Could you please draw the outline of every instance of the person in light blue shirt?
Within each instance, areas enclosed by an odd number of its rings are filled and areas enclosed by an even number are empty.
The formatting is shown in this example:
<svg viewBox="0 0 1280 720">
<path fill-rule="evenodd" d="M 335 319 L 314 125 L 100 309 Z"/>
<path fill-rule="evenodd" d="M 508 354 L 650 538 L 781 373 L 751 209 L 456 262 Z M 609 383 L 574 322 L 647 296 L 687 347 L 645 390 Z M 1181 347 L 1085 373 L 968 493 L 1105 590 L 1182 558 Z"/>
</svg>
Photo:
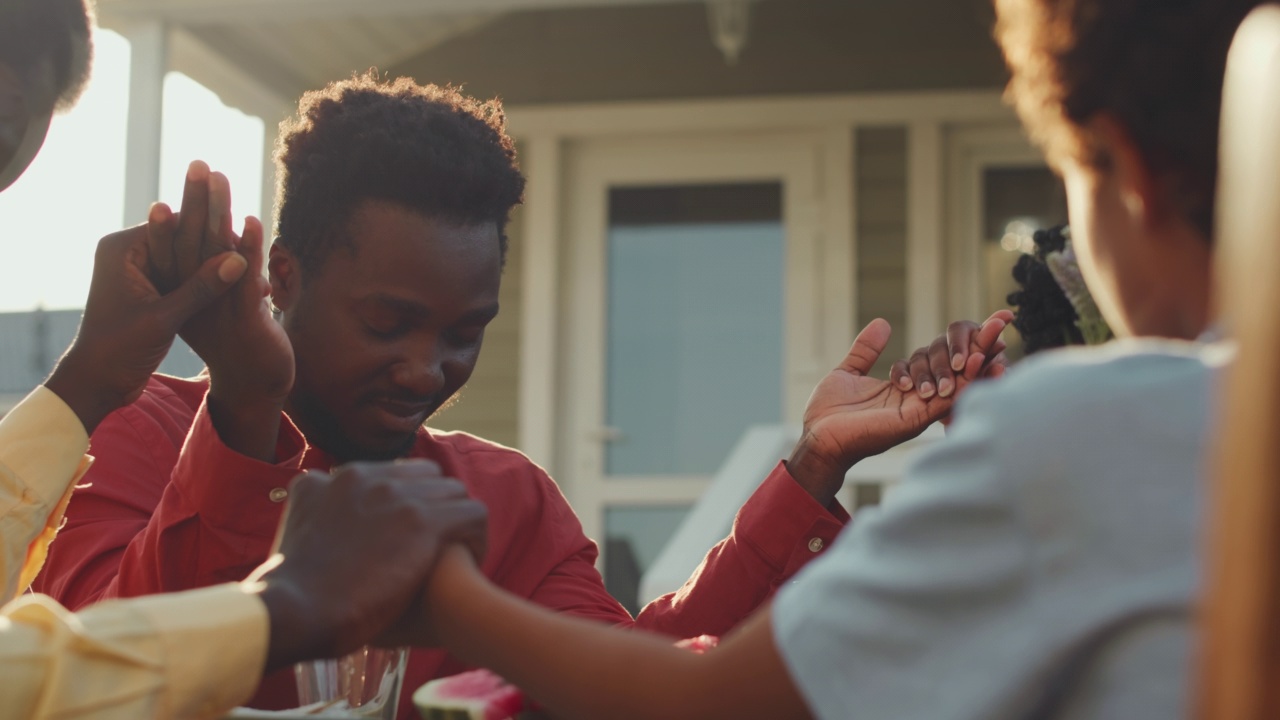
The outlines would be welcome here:
<svg viewBox="0 0 1280 720">
<path fill-rule="evenodd" d="M 445 557 L 428 587 L 426 630 L 465 660 L 495 669 L 561 717 L 991 719 L 1020 718 L 1174 718 L 1187 716 L 1206 442 L 1219 370 L 1231 358 L 1228 344 L 1209 341 L 1213 212 L 1216 188 L 1219 111 L 1228 48 L 1239 24 L 1262 0 L 997 0 L 997 37 L 1011 69 L 1009 97 L 1067 186 L 1073 242 L 1082 273 L 1109 327 L 1120 339 L 1099 348 L 1058 350 L 1030 359 L 996 382 L 968 389 L 985 359 L 973 364 L 965 346 L 942 341 L 923 353 L 939 387 L 948 375 L 962 393 L 949 434 L 918 461 L 878 508 L 859 515 L 829 550 L 781 590 L 772 604 L 705 655 L 686 654 L 661 642 L 555 617 L 492 590 L 459 552 Z M 817 455 L 808 465 L 838 473 L 909 434 L 948 401 L 939 392 L 921 406 L 921 394 L 865 375 L 888 341 L 888 324 L 878 320 L 862 332 L 846 360 L 818 386 L 805 419 L 805 434 Z"/>
</svg>

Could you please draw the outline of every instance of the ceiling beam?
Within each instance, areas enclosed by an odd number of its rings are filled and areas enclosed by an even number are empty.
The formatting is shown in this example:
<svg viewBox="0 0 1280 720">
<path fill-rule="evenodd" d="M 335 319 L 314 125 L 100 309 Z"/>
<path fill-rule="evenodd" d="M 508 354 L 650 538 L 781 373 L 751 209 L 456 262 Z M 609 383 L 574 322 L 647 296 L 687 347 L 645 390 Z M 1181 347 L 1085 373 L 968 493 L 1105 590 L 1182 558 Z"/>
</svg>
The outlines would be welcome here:
<svg viewBox="0 0 1280 720">
<path fill-rule="evenodd" d="M 107 26 L 136 19 L 161 19 L 171 23 L 192 25 L 217 23 L 278 22 L 301 19 L 449 14 L 614 6 L 679 4 L 701 0 L 99 0 L 97 8 L 100 20 Z"/>
</svg>

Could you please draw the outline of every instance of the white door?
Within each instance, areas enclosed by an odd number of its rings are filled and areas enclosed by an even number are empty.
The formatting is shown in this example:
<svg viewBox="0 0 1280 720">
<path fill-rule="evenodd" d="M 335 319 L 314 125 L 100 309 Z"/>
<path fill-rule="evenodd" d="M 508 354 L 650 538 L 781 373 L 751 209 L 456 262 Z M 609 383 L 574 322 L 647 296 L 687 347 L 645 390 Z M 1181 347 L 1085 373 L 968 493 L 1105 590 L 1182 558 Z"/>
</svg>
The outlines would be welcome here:
<svg viewBox="0 0 1280 720">
<path fill-rule="evenodd" d="M 653 560 L 744 432 L 753 425 L 799 421 L 809 391 L 828 363 L 820 303 L 824 273 L 820 207 L 822 137 L 775 135 L 644 140 L 591 140 L 568 148 L 569 286 L 567 293 L 565 432 L 561 433 L 562 480 L 588 534 L 601 544 L 607 583 L 625 604 L 634 596 L 629 586 Z M 832 296 L 847 297 L 848 287 Z"/>
<path fill-rule="evenodd" d="M 952 128 L 948 134 L 947 277 L 946 319 L 983 319 L 996 310 L 1008 307 L 1007 295 L 1018 288 L 1011 275 L 1020 253 L 1033 251 L 1033 232 L 1067 223 L 1066 196 L 1061 180 L 1047 167 L 1040 152 L 1031 145 L 1017 125 L 986 125 Z M 1005 336 L 1013 360 L 1020 356 L 1021 341 L 1015 329 L 1009 327 Z"/>
</svg>

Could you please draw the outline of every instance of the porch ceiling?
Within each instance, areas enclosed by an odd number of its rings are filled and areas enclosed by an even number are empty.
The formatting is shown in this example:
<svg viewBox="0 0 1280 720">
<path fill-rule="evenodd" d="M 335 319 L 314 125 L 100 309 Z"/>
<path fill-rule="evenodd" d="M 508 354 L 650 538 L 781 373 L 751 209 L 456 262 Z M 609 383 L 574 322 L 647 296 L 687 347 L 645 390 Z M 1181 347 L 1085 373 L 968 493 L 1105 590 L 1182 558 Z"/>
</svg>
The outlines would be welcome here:
<svg viewBox="0 0 1280 720">
<path fill-rule="evenodd" d="M 163 22 L 172 32 L 171 66 L 220 92 L 226 84 L 226 72 L 212 72 L 195 58 L 208 59 L 212 52 L 222 69 L 234 67 L 252 84 L 288 103 L 306 90 L 372 67 L 387 68 L 482 26 L 507 12 L 609 6 L 676 4 L 703 0 L 98 0 L 98 19 L 104 27 L 126 30 L 140 22 Z"/>
</svg>

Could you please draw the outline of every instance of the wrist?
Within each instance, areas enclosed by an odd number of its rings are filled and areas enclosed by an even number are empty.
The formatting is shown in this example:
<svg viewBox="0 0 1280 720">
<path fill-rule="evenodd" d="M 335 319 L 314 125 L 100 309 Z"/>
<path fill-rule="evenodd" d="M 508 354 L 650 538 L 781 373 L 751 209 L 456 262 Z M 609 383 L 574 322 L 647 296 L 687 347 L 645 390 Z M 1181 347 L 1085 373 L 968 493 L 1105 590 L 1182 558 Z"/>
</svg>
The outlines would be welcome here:
<svg viewBox="0 0 1280 720">
<path fill-rule="evenodd" d="M 460 545 L 454 545 L 445 550 L 433 571 L 425 589 L 424 598 L 425 604 L 424 613 L 433 629 L 432 635 L 441 646 L 451 650 L 457 649 L 460 640 L 465 640 L 466 630 L 457 626 L 460 615 L 475 607 L 492 588 L 478 570 L 470 553 Z"/>
<path fill-rule="evenodd" d="M 105 417 L 124 405 L 123 398 L 120 394 L 107 390 L 105 385 L 96 381 L 91 375 L 76 368 L 74 362 L 69 362 L 64 358 L 43 385 L 59 397 L 73 412 L 80 421 L 87 434 L 91 435 Z"/>
<path fill-rule="evenodd" d="M 266 462 L 274 462 L 281 416 L 285 401 L 268 397 L 248 398 L 241 396 L 230 398 L 219 392 L 219 388 L 212 383 L 206 400 L 211 422 L 220 439 L 227 447 L 240 454 Z"/>
<path fill-rule="evenodd" d="M 821 505 L 827 507 L 834 501 L 837 494 L 843 486 L 846 472 L 853 463 L 846 465 L 835 463 L 811 447 L 807 434 L 797 445 L 785 463 L 790 476 Z"/>
<path fill-rule="evenodd" d="M 316 602 L 293 583 L 277 578 L 266 578 L 254 590 L 266 607 L 269 620 L 269 643 L 264 675 L 298 662 L 319 658 L 330 654 L 331 640 L 335 633 L 316 608 Z"/>
</svg>

